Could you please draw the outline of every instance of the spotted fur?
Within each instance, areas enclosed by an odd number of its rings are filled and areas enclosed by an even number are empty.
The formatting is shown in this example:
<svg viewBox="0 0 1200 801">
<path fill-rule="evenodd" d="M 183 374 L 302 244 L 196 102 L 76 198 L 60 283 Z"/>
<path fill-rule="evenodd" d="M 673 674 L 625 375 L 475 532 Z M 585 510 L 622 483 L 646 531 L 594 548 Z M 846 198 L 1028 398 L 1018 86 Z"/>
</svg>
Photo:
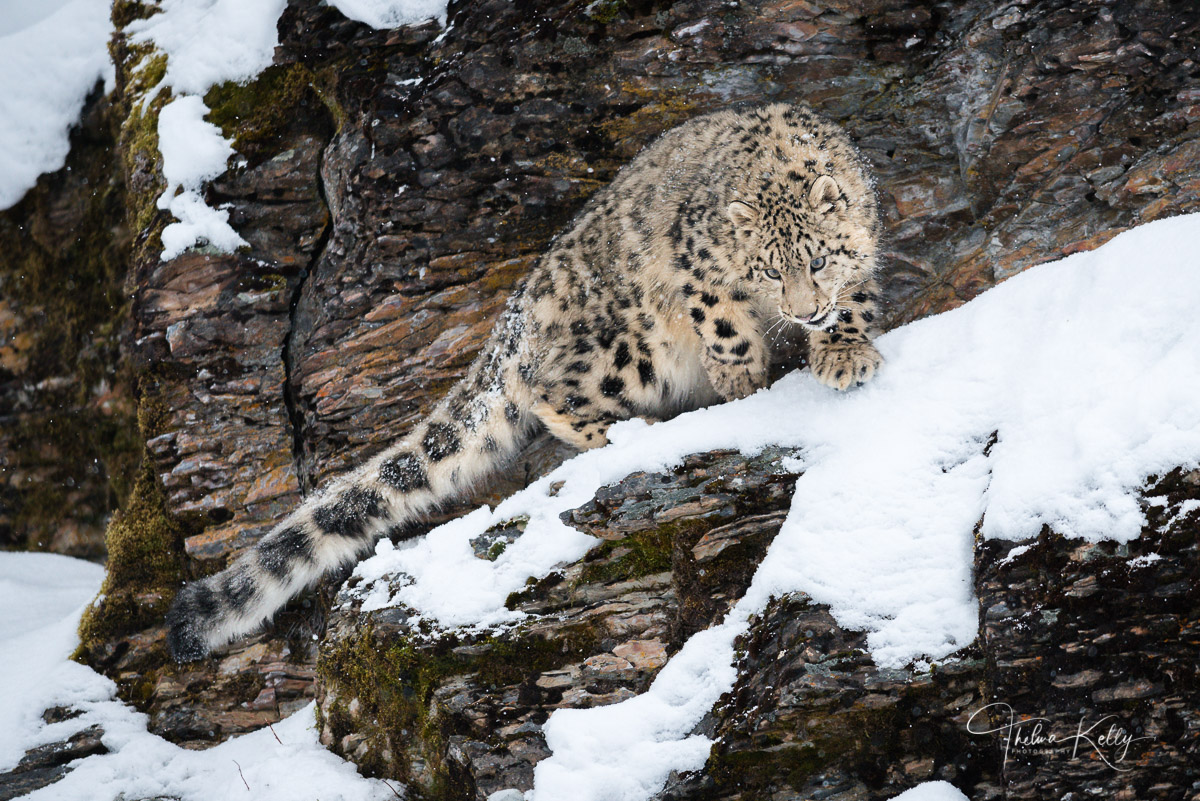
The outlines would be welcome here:
<svg viewBox="0 0 1200 801">
<path fill-rule="evenodd" d="M 874 271 L 880 220 L 866 166 L 842 130 L 803 105 L 777 104 L 746 111 L 723 111 L 693 120 L 665 134 L 595 195 L 514 292 L 487 346 L 464 379 L 400 442 L 303 504 L 225 572 L 184 586 L 168 615 L 170 651 L 179 660 L 191 660 L 261 625 L 292 596 L 331 570 L 358 558 L 391 527 L 419 517 L 439 501 L 460 495 L 485 475 L 505 464 L 538 426 L 581 450 L 605 444 L 610 423 L 639 415 L 653 420 L 717 401 L 742 397 L 765 385 L 769 358 L 766 334 L 773 325 L 796 324 L 808 332 L 811 370 L 821 382 L 841 390 L 869 380 L 881 362 L 870 340 L 877 319 Z"/>
</svg>

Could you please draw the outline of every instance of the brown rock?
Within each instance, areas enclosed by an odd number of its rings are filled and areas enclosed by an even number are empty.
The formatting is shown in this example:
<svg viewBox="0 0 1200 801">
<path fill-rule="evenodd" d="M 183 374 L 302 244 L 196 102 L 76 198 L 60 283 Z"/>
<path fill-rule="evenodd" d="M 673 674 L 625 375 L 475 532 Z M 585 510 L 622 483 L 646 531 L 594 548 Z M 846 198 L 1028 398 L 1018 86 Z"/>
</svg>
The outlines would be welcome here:
<svg viewBox="0 0 1200 801">
<path fill-rule="evenodd" d="M 549 755 L 540 726 L 554 709 L 591 707 L 617 703 L 644 691 L 681 641 L 681 632 L 710 626 L 740 595 L 751 575 L 737 560 L 746 548 L 710 557 L 706 563 L 714 587 L 719 582 L 724 593 L 704 606 L 681 603 L 698 592 L 688 587 L 698 572 L 690 553 L 695 541 L 719 521 L 704 504 L 692 503 L 692 515 L 661 522 L 663 511 L 681 508 L 680 500 L 711 492 L 735 469 L 745 478 L 726 490 L 726 506 L 733 515 L 753 509 L 778 509 L 795 477 L 781 472 L 782 453 L 776 448 L 750 460 L 728 453 L 690 458 L 677 472 L 659 475 L 637 474 L 601 492 L 612 508 L 595 501 L 563 516 L 586 530 L 620 527 L 632 533 L 617 541 L 603 541 L 583 560 L 511 597 L 508 605 L 529 615 L 523 623 L 500 634 L 424 634 L 403 608 L 361 613 L 355 592 L 344 590 L 322 647 L 319 667 L 322 740 L 366 770 L 399 779 L 420 793 L 449 784 L 458 788 L 456 797 L 483 798 L 502 789 L 531 787 L 534 764 Z M 776 528 L 755 537 L 744 531 L 760 557 Z"/>
<path fill-rule="evenodd" d="M 667 653 L 666 646 L 660 640 L 652 639 L 650 640 L 635 640 L 624 643 L 613 648 L 613 654 L 617 657 L 627 660 L 634 667 L 640 670 L 656 670 L 662 667 L 667 662 Z"/>
</svg>

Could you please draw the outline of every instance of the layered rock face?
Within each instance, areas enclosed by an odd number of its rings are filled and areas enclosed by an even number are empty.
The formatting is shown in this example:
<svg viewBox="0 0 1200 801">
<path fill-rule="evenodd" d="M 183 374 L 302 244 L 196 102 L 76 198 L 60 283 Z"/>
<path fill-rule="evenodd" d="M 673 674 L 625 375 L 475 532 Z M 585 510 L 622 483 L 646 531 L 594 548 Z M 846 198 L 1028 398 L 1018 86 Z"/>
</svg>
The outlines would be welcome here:
<svg viewBox="0 0 1200 801">
<path fill-rule="evenodd" d="M 981 609 L 980 640 L 937 664 L 887 670 L 872 663 L 864 634 L 840 627 L 827 608 L 800 593 L 773 600 L 738 642 L 737 681 L 696 729 L 716 742 L 704 770 L 672 778 L 658 797 L 668 801 L 711 799 L 886 799 L 925 781 L 948 780 L 972 799 L 1040 799 L 1074 794 L 1163 799 L 1196 798 L 1200 747 L 1194 643 L 1200 605 L 1200 471 L 1176 471 L 1148 485 L 1142 502 L 1148 521 L 1140 537 L 1127 544 L 1079 542 L 1046 531 L 1030 542 L 978 541 L 973 588 Z M 321 649 L 319 718 L 323 742 L 370 773 L 401 779 L 418 798 L 486 799 L 500 790 L 532 788 L 532 766 L 550 753 L 540 726 L 554 710 L 619 702 L 644 689 L 688 636 L 720 620 L 744 591 L 787 511 L 792 483 L 782 451 L 769 450 L 754 458 L 718 453 L 695 456 L 671 473 L 631 475 L 562 519 L 603 540 L 584 559 L 510 597 L 508 607 L 529 614 L 528 622 L 500 635 L 484 637 L 441 632 L 410 624 L 411 614 L 401 606 L 363 614 L 352 584 L 343 590 Z M 520 537 L 519 526 L 492 530 L 476 544 L 479 558 L 488 558 L 494 544 Z"/>
<path fill-rule="evenodd" d="M 524 788 L 545 748 L 537 728 L 554 707 L 612 702 L 642 689 L 685 635 L 719 617 L 737 595 L 778 523 L 782 485 L 767 465 L 724 454 L 701 456 L 661 482 L 632 478 L 572 519 L 607 542 L 600 552 L 511 600 L 540 621 L 506 639 L 418 639 L 403 612 L 360 616 L 349 595 L 326 620 L 338 581 L 292 604 L 271 629 L 195 666 L 167 663 L 161 617 L 180 581 L 219 569 L 320 483 L 392 442 L 467 368 L 509 291 L 585 199 L 659 132 L 700 113 L 743 101 L 804 100 L 848 129 L 874 168 L 888 228 L 882 263 L 889 326 L 954 307 L 1028 266 L 1101 244 L 1121 229 L 1200 206 L 1200 11 L 1174 2 L 784 2 L 476 2 L 452 5 L 447 31 L 432 23 L 376 32 L 313 0 L 294 0 L 280 19 L 275 65 L 249 85 L 216 87 L 204 99 L 241 157 L 208 191 L 251 247 L 231 256 L 199 249 L 163 264 L 159 236 L 168 219 L 153 203 L 164 188 L 156 132 L 162 55 L 127 41 L 120 29 L 152 8 L 123 0 L 115 4 L 117 91 L 92 103 L 72 156 L 94 166 L 46 176 L 24 203 L 0 216 L 6 255 L 0 268 L 0 406 L 0 527 L 2 542 L 94 554 L 106 515 L 110 573 L 103 600 L 86 619 L 81 657 L 112 676 L 164 736 L 198 747 L 273 721 L 319 696 L 326 740 L 369 772 L 403 778 L 431 797 L 476 798 L 503 787 Z M 678 798 L 884 797 L 925 777 L 949 778 L 972 795 L 1023 798 L 1057 780 L 1056 792 L 1136 786 L 1135 797 L 1185 798 L 1194 793 L 1184 759 L 1195 757 L 1195 672 L 1183 655 L 1194 627 L 1194 550 L 1151 530 L 1144 548 L 1164 558 L 1133 571 L 1118 552 L 1047 537 L 1008 563 L 1000 545 L 980 544 L 977 583 L 985 628 L 975 649 L 929 673 L 886 674 L 871 665 L 857 636 L 803 598 L 779 599 L 748 638 L 738 688 L 706 725 L 723 738 L 704 777 L 681 777 L 665 791 Z M 1111 711 L 1170 746 L 1139 766 L 1148 783 L 1112 783 L 1096 764 L 1004 759 L 994 736 L 971 736 L 962 717 L 996 694 L 1024 715 Z M 570 455 L 543 437 L 476 500 L 496 500 Z M 717 464 L 765 493 L 749 499 L 716 486 L 705 471 Z M 64 276 L 97 293 L 95 302 L 65 304 L 58 283 L 34 275 Z M 1087 612 L 1116 590 L 1128 599 L 1124 617 Z M 372 696 L 368 679 L 387 675 L 404 701 Z M 632 497 L 652 511 L 621 516 Z M 738 716 L 761 696 L 760 715 Z M 84 265 L 79 279 L 58 267 Z"/>
<path fill-rule="evenodd" d="M 1197 668 L 1191 656 L 1200 592 L 1196 591 L 1200 473 L 1177 470 L 1148 487 L 1143 504 L 1148 521 L 1140 537 L 1126 545 L 1082 543 L 1047 532 L 1028 542 L 988 541 L 977 543 L 974 588 L 981 610 L 981 636 L 975 644 L 927 670 L 885 670 L 872 665 L 861 634 L 842 630 L 823 607 L 800 595 L 774 601 L 743 640 L 738 683 L 718 704 L 703 729 L 718 740 L 704 772 L 675 780 L 663 799 L 886 799 L 922 781 L 947 780 L 972 799 L 1038 799 L 1088 796 L 1172 799 L 1197 798 L 1200 727 L 1196 719 Z"/>
<path fill-rule="evenodd" d="M 600 493 L 592 503 L 569 514 L 571 524 L 604 540 L 583 560 L 537 581 L 507 599 L 508 608 L 528 614 L 528 623 L 488 636 L 431 631 L 401 607 L 362 614 L 352 582 L 340 593 L 319 659 L 321 741 L 370 772 L 402 779 L 413 793 L 444 798 L 485 798 L 504 789 L 532 787 L 533 765 L 550 754 L 540 728 L 553 710 L 563 708 L 586 708 L 625 700 L 646 689 L 658 671 L 690 635 L 720 620 L 744 591 L 757 564 L 782 523 L 795 478 L 782 466 L 783 452 L 771 449 L 750 460 L 730 452 L 694 457 L 669 475 L 635 474 Z M 496 546 L 521 536 L 519 525 L 488 532 L 476 545 L 480 558 L 496 558 Z"/>
</svg>

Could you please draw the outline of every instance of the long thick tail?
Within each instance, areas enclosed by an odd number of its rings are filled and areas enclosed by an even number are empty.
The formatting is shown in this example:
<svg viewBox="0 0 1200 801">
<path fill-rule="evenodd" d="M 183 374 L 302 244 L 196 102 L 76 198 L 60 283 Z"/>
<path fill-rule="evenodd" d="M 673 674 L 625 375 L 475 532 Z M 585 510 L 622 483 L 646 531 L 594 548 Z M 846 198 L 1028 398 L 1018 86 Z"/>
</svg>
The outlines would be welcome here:
<svg viewBox="0 0 1200 801">
<path fill-rule="evenodd" d="M 462 493 L 483 477 L 507 463 L 526 440 L 532 420 L 494 356 L 477 360 L 469 373 L 402 441 L 308 500 L 223 572 L 184 586 L 167 614 L 169 651 L 178 662 L 202 658 L 214 648 L 259 627 L 296 594 L 315 583 L 323 575 L 361 557 L 375 541 L 395 526 L 418 518 L 440 502 Z"/>
</svg>

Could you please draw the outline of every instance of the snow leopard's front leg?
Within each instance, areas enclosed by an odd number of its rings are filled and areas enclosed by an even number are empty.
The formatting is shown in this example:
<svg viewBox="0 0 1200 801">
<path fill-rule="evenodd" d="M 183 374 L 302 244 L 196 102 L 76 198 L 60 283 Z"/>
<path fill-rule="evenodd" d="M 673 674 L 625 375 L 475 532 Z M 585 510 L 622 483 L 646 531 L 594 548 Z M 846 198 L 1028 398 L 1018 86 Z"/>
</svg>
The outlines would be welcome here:
<svg viewBox="0 0 1200 801">
<path fill-rule="evenodd" d="M 813 375 L 824 384 L 839 390 L 845 390 L 853 386 L 861 386 L 871 379 L 882 363 L 882 357 L 871 341 L 877 330 L 877 305 L 878 289 L 873 279 L 851 290 L 846 297 L 838 297 L 835 313 L 836 319 L 824 329 L 809 333 L 809 363 Z"/>
<path fill-rule="evenodd" d="M 701 358 L 709 380 L 717 394 L 724 400 L 733 400 L 748 396 L 767 383 L 768 361 L 766 348 L 757 317 L 752 311 L 747 297 L 739 291 L 722 288 L 695 293 L 687 298 L 693 326 L 700 338 L 703 350 Z"/>
</svg>

